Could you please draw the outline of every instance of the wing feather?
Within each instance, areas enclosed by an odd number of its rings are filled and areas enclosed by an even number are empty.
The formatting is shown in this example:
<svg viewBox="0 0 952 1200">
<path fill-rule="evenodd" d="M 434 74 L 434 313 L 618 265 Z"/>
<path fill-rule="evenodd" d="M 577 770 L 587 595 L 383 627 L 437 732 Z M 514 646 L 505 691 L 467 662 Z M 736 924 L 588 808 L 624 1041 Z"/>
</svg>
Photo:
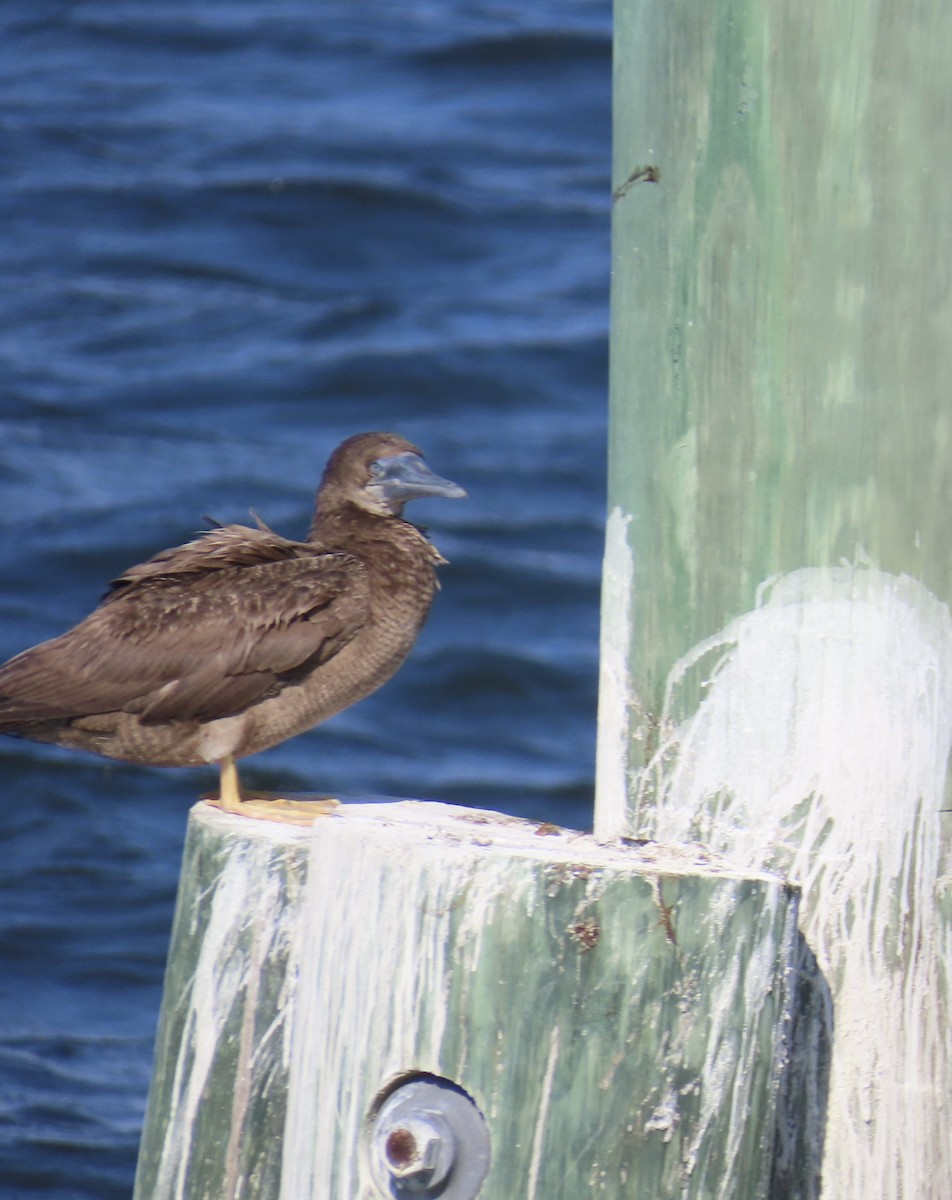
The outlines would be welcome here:
<svg viewBox="0 0 952 1200">
<path fill-rule="evenodd" d="M 268 532 L 232 526 L 212 531 L 200 540 L 166 552 L 122 574 L 101 606 L 75 628 L 16 657 L 0 669 L 0 729 L 14 730 L 19 723 L 120 711 L 136 712 L 147 722 L 206 720 L 233 714 L 291 684 L 313 666 L 330 660 L 361 631 L 369 617 L 369 588 L 365 566 L 355 557 L 288 541 Z"/>
</svg>

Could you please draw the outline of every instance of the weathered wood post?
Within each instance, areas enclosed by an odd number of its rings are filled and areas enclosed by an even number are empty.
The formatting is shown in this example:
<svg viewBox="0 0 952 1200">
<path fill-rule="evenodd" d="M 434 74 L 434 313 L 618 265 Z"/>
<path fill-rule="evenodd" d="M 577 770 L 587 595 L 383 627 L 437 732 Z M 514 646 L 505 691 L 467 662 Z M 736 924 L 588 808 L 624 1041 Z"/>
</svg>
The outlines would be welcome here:
<svg viewBox="0 0 952 1200">
<path fill-rule="evenodd" d="M 831 993 L 832 1042 L 822 1180 L 823 1196 L 942 1200 L 952 1181 L 952 909 L 947 761 L 952 731 L 952 543 L 946 514 L 952 490 L 952 269 L 952 157 L 946 151 L 952 102 L 952 7 L 935 0 L 909 7 L 894 0 L 852 0 L 808 11 L 791 0 L 718 0 L 706 5 L 617 0 L 611 450 L 596 833 L 679 841 L 698 838 L 743 870 L 776 869 L 803 883 L 802 928 Z M 815 1195 L 816 1182 L 782 1168 L 784 1195 Z"/>
<path fill-rule="evenodd" d="M 767 1196 L 788 965 L 796 924 L 796 894 L 772 875 L 732 872 L 694 847 L 600 845 L 592 837 L 489 813 L 407 802 L 348 806 L 306 828 L 242 818 L 199 805 L 192 812 L 135 1196 L 140 1200 L 350 1200 L 400 1196 L 542 1200 Z"/>
</svg>

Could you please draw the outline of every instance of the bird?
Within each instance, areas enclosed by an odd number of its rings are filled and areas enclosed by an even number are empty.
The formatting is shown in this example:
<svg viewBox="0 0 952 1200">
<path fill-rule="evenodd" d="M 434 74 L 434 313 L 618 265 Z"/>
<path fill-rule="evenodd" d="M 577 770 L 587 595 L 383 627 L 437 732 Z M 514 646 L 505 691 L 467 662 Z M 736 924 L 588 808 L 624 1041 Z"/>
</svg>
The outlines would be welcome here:
<svg viewBox="0 0 952 1200">
<path fill-rule="evenodd" d="M 370 432 L 350 436 L 331 454 L 317 490 L 313 519 L 305 541 L 287 540 L 255 517 L 256 525 L 222 524 L 121 573 L 88 617 L 61 635 L 26 650 L 0 666 L 0 732 L 133 763 L 166 766 L 219 765 L 218 807 L 232 814 L 294 820 L 301 802 L 252 799 L 242 793 L 235 760 L 272 747 L 313 727 L 375 691 L 397 671 L 415 643 L 439 586 L 436 568 L 446 562 L 424 531 L 402 516 L 407 502 L 423 497 L 464 498 L 465 489 L 431 471 L 419 448 L 396 433 Z"/>
</svg>

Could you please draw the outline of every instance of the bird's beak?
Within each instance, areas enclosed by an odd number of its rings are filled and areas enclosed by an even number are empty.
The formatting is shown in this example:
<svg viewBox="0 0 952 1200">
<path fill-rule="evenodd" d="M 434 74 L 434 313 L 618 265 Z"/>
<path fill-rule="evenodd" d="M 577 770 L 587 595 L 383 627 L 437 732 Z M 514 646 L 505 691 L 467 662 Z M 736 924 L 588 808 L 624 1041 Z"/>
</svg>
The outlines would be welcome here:
<svg viewBox="0 0 952 1200">
<path fill-rule="evenodd" d="M 407 501 L 425 497 L 464 498 L 467 494 L 462 487 L 435 474 L 421 457 L 412 451 L 379 458 L 375 463 L 376 473 L 367 485 L 368 490 L 381 495 L 392 512 L 398 512 Z"/>
</svg>

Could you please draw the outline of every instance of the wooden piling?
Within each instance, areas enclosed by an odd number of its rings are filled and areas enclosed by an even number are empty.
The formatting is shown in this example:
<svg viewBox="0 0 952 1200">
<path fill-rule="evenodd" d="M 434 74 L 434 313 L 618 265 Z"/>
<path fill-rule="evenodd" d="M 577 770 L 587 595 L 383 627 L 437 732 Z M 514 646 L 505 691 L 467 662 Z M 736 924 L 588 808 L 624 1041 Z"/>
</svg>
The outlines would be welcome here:
<svg viewBox="0 0 952 1200">
<path fill-rule="evenodd" d="M 797 894 L 775 877 L 734 872 L 696 847 L 601 845 L 588 836 L 490 813 L 408 802 L 346 806 L 308 828 L 244 819 L 200 805 L 192 810 L 135 1200 L 360 1200 L 383 1196 L 478 1196 L 483 1200 L 603 1197 L 607 1199 L 767 1196 L 787 966 L 793 950 Z M 374 1115 L 393 1088 L 413 1078 L 445 1079 L 471 1100 L 488 1134 L 488 1172 L 476 1191 L 381 1190 L 372 1171 Z"/>
<path fill-rule="evenodd" d="M 952 9 L 936 0 L 910 8 L 894 0 L 851 0 L 808 12 L 792 0 L 719 0 L 707 5 L 616 0 L 611 440 L 596 831 L 601 835 L 703 841 L 742 870 L 775 869 L 803 883 L 804 961 L 815 955 L 814 989 L 799 1022 L 810 1067 L 798 1060 L 801 1130 L 819 1122 L 801 1177 L 781 1163 L 784 1195 L 827 1197 L 945 1200 L 952 1177 L 952 934 L 949 869 L 952 832 L 946 770 L 952 734 L 952 546 L 946 512 L 952 488 L 952 340 L 949 336 L 952 160 L 946 153 L 952 84 L 944 48 L 952 37 Z"/>
</svg>

